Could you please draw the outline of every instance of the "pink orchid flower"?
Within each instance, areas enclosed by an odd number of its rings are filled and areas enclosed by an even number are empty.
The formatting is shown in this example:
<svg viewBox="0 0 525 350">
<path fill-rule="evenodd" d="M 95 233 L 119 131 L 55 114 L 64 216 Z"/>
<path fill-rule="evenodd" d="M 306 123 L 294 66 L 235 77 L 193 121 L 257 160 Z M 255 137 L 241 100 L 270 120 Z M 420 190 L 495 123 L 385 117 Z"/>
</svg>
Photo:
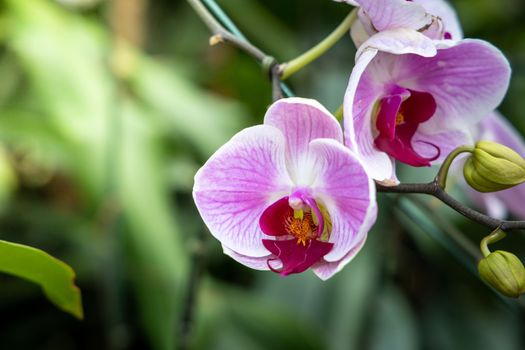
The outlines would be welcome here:
<svg viewBox="0 0 525 350">
<path fill-rule="evenodd" d="M 339 0 L 335 0 L 341 2 L 346 2 L 354 6 L 359 6 L 358 15 L 359 20 L 354 23 L 351 29 L 351 35 L 357 47 L 361 46 L 364 42 L 377 33 L 392 30 L 412 31 L 411 35 L 419 40 L 421 45 L 426 46 L 432 46 L 432 40 L 452 39 L 457 40 L 461 39 L 463 35 L 460 25 L 455 12 L 449 4 L 443 0 Z"/>
<path fill-rule="evenodd" d="M 488 193 L 480 193 L 472 189 L 463 181 L 464 186 L 468 188 L 467 192 L 470 198 L 482 208 L 488 215 L 502 219 L 506 217 L 509 212 L 514 216 L 520 219 L 525 219 L 525 207 L 523 204 L 525 197 L 525 183 L 512 188 L 496 192 Z M 525 158 L 525 140 L 501 114 L 494 112 L 488 117 L 482 120 L 477 126 L 476 135 L 475 139 L 493 141 L 504 145 L 512 149 Z"/>
<path fill-rule="evenodd" d="M 242 130 L 216 152 L 196 174 L 193 194 L 196 205 L 210 232 L 221 242 L 225 253 L 246 266 L 261 270 L 271 270 L 284 276 L 305 271 L 309 267 L 322 279 L 327 279 L 337 272 L 355 256 L 364 243 L 368 231 L 375 221 L 377 209 L 374 184 L 355 155 L 343 145 L 343 133 L 337 120 L 322 106 L 314 100 L 298 98 L 289 98 L 276 101 L 266 113 L 263 124 Z"/>
<path fill-rule="evenodd" d="M 439 162 L 453 149 L 460 145 L 471 141 L 468 129 L 499 105 L 508 87 L 510 76 L 509 63 L 499 50 L 485 41 L 472 39 L 450 40 L 433 40 L 415 29 L 414 17 L 402 14 L 401 10 L 396 7 L 400 0 L 370 1 L 358 0 L 377 30 L 376 23 L 384 23 L 384 30 L 374 34 L 360 46 L 356 55 L 356 63 L 351 74 L 344 101 L 345 127 L 345 141 L 349 147 L 357 150 L 371 176 L 387 185 L 398 184 L 395 174 L 394 159 L 413 166 L 429 166 L 434 162 Z M 385 3 L 385 9 L 372 11 L 372 4 Z M 405 2 L 407 8 L 432 1 Z M 451 36 L 461 36 L 457 27 Z M 451 32 L 445 26 L 443 33 Z M 391 29 L 393 20 L 396 25 Z M 394 7 L 396 11 L 387 11 Z"/>
</svg>

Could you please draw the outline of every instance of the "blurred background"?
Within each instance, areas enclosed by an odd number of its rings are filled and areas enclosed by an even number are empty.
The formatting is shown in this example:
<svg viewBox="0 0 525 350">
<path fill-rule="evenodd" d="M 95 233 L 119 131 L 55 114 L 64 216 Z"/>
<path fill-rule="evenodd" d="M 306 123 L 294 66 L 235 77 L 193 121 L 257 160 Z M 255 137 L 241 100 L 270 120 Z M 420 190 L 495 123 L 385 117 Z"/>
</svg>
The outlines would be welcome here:
<svg viewBox="0 0 525 350">
<path fill-rule="evenodd" d="M 207 233 L 190 197 L 194 173 L 217 148 L 243 127 L 260 123 L 272 96 L 269 82 L 255 61 L 229 45 L 208 46 L 209 31 L 184 0 L 0 0 L 0 239 L 37 247 L 68 263 L 77 272 L 77 284 L 82 290 L 85 319 L 81 322 L 55 308 L 34 284 L 6 275 L 0 275 L 0 349 L 310 349 L 478 349 L 524 349 L 524 302 L 499 297 L 477 278 L 475 258 L 468 254 L 488 230 L 468 221 L 429 198 L 379 195 L 380 216 L 363 250 L 341 273 L 323 283 L 310 272 L 283 278 L 272 273 L 252 271 L 222 254 L 220 244 Z M 216 1 L 252 42 L 282 62 L 293 58 L 326 36 L 351 11 L 349 6 L 330 1 L 298 0 L 220 0 Z M 504 51 L 513 66 L 512 84 L 501 110 L 521 132 L 525 132 L 525 3 L 520 0 L 453 0 L 467 36 L 487 39 Z M 355 52 L 350 39 L 346 37 L 324 56 L 289 80 L 296 95 L 315 98 L 334 111 L 341 103 Z M 422 182 L 431 179 L 437 169 L 402 169 L 402 179 Z M 497 248 L 506 248 L 525 258 L 524 237 L 516 232 Z"/>
</svg>

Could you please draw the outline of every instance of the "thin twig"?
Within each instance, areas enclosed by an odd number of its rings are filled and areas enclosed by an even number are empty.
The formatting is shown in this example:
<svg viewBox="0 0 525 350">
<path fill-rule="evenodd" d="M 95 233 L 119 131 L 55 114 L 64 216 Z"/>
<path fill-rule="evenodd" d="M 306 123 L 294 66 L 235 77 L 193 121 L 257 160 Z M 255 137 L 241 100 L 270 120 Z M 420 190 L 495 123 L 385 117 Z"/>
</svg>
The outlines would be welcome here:
<svg viewBox="0 0 525 350">
<path fill-rule="evenodd" d="M 397 193 L 427 194 L 433 196 L 441 201 L 451 208 L 469 219 L 487 227 L 493 230 L 499 227 L 502 231 L 519 230 L 525 230 L 525 221 L 513 221 L 496 219 L 481 213 L 461 203 L 444 191 L 436 180 L 432 182 L 424 184 L 413 183 L 405 184 L 400 184 L 396 186 L 386 186 L 376 183 L 376 188 L 378 192 Z"/>
<path fill-rule="evenodd" d="M 281 82 L 281 72 L 279 63 L 272 56 L 268 55 L 244 38 L 240 38 L 229 31 L 213 16 L 200 0 L 187 0 L 194 10 L 213 33 L 212 37 L 210 39 L 210 44 L 213 45 L 223 42 L 227 42 L 239 48 L 257 60 L 266 72 L 268 72 L 272 86 L 272 99 L 275 101 L 283 97 L 283 87 L 287 87 Z"/>
<path fill-rule="evenodd" d="M 282 98 L 283 98 L 283 92 L 281 88 L 281 82 L 279 65 L 275 63 L 271 69 L 272 91 L 272 99 L 274 102 Z"/>
<path fill-rule="evenodd" d="M 212 32 L 214 37 L 217 39 L 217 42 L 221 41 L 228 42 L 241 49 L 251 56 L 258 60 L 261 64 L 268 55 L 247 41 L 237 37 L 228 31 L 214 18 L 203 4 L 198 0 L 187 0 L 199 16 Z"/>
</svg>

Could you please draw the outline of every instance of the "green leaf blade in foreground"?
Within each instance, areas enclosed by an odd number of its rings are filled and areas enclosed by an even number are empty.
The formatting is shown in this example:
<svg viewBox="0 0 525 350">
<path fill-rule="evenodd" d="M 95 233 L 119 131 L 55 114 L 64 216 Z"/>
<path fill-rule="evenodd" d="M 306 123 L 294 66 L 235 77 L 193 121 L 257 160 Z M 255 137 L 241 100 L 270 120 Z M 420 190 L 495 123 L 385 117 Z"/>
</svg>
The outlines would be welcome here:
<svg viewBox="0 0 525 350">
<path fill-rule="evenodd" d="M 74 283 L 75 274 L 71 267 L 41 250 L 27 246 L 0 240 L 0 272 L 10 274 L 30 281 L 40 285 L 47 298 L 56 305 L 60 309 L 73 315 L 79 319 L 83 319 L 83 314 L 80 289 Z"/>
</svg>

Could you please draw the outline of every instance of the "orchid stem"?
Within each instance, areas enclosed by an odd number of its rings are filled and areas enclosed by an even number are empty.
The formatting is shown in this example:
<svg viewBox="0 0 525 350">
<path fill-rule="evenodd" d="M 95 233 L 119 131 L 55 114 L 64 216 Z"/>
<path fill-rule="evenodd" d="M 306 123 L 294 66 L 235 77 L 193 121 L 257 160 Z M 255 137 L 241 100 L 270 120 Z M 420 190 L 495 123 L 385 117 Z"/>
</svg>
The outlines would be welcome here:
<svg viewBox="0 0 525 350">
<path fill-rule="evenodd" d="M 203 4 L 198 0 L 187 0 L 194 10 L 213 33 L 214 35 L 210 41 L 212 44 L 221 42 L 222 41 L 229 42 L 236 46 L 255 58 L 261 63 L 268 56 L 266 54 L 243 38 L 239 38 L 226 29 L 214 18 Z"/>
<path fill-rule="evenodd" d="M 321 56 L 339 41 L 350 29 L 357 17 L 357 9 L 353 9 L 334 31 L 314 47 L 289 62 L 281 64 L 281 79 L 284 80 L 288 78 L 295 73 Z"/>
<path fill-rule="evenodd" d="M 499 228 L 496 228 L 491 234 L 483 238 L 481 242 L 480 243 L 480 248 L 482 253 L 484 257 L 487 257 L 491 252 L 488 247 L 488 245 L 496 242 L 506 237 L 506 233 Z"/>
<path fill-rule="evenodd" d="M 440 187 L 444 190 L 446 186 L 447 178 L 450 166 L 458 155 L 468 152 L 470 153 L 473 152 L 473 148 L 469 146 L 460 146 L 451 152 L 446 158 L 440 168 L 435 180 Z"/>
<path fill-rule="evenodd" d="M 338 108 L 334 113 L 335 118 L 340 121 L 341 120 L 343 119 L 344 113 L 344 105 L 342 105 L 338 107 Z"/>
<path fill-rule="evenodd" d="M 273 98 L 274 101 L 284 96 L 292 97 L 293 94 L 289 87 L 280 79 L 281 71 L 277 61 L 272 56 L 268 55 L 254 45 L 250 43 L 230 19 L 213 0 L 204 0 L 206 7 L 201 0 L 186 0 L 196 13 L 207 26 L 214 35 L 210 39 L 211 46 L 222 42 L 227 42 L 240 49 L 257 60 L 264 70 L 269 73 L 272 84 Z M 214 15 L 218 16 L 221 20 L 219 21 Z M 214 12 L 214 14 L 210 13 L 210 10 Z M 279 84 L 274 82 L 279 80 Z"/>
<path fill-rule="evenodd" d="M 377 192 L 394 193 L 413 193 L 430 195 L 438 199 L 452 209 L 469 219 L 493 230 L 499 228 L 506 231 L 515 230 L 525 230 L 525 221 L 513 221 L 496 219 L 481 213 L 461 203 L 447 193 L 443 188 L 438 185 L 436 180 L 429 183 L 407 183 L 394 186 L 386 186 L 376 182 L 376 186 Z"/>
</svg>

